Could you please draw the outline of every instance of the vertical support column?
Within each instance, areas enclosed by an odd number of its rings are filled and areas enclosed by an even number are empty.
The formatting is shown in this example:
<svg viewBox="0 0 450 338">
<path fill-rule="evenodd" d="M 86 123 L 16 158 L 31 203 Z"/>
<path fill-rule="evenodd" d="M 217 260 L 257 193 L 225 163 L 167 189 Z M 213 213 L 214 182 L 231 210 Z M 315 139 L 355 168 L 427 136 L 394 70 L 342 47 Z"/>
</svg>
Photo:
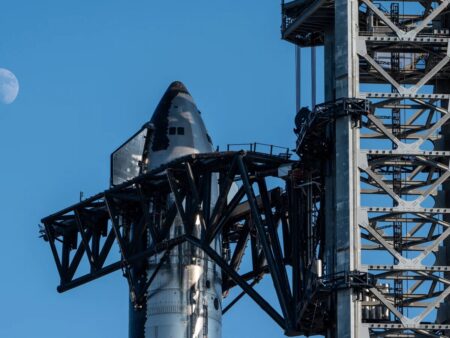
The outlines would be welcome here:
<svg viewBox="0 0 450 338">
<path fill-rule="evenodd" d="M 336 239 L 335 224 L 336 217 L 334 188 L 336 179 L 335 174 L 336 161 L 330 159 L 324 168 L 325 172 L 324 186 L 325 188 L 324 199 L 322 207 L 324 211 L 326 228 L 324 242 L 324 275 L 331 275 L 335 272 L 336 246 Z M 335 88 L 335 40 L 334 29 L 330 29 L 325 32 L 324 37 L 324 54 L 325 58 L 324 67 L 324 87 L 325 91 L 324 93 L 325 101 L 334 101 L 336 97 Z M 330 338 L 335 337 L 335 327 L 331 326 L 327 328 L 326 337 Z M 335 134 L 332 126 L 328 126 L 330 137 Z M 329 303 L 327 307 L 332 308 L 332 304 Z"/>
<path fill-rule="evenodd" d="M 311 48 L 311 109 L 314 109 L 317 103 L 316 92 L 317 85 L 316 83 L 317 71 L 316 73 L 317 62 L 317 58 L 316 47 L 314 46 L 312 47 Z"/>
<path fill-rule="evenodd" d="M 437 256 L 436 265 L 450 266 L 450 236 L 443 241 L 443 245 L 438 249 Z M 437 323 L 442 324 L 450 324 L 450 297 L 447 297 L 447 300 L 442 304 L 440 306 L 437 311 Z M 442 191 L 439 196 L 437 205 L 440 207 L 448 207 L 450 204 L 450 182 L 445 182 L 442 186 Z M 443 150 L 450 149 L 450 125 L 448 124 L 443 126 L 441 134 L 442 139 L 437 145 L 436 149 Z M 443 93 L 448 94 L 450 90 L 450 80 L 438 80 L 435 86 L 435 91 L 438 93 Z M 446 214 L 443 216 L 443 220 L 450 223 L 450 215 Z M 450 272 L 447 272 L 443 275 L 446 279 L 450 279 Z M 448 110 L 450 103 L 445 102 L 444 100 L 443 105 L 447 104 L 447 107 L 441 107 Z M 450 334 L 450 330 L 445 330 L 445 334 Z"/>
<path fill-rule="evenodd" d="M 335 258 L 334 273 L 346 273 L 357 269 L 359 264 L 358 259 L 357 217 L 359 190 L 357 159 L 359 148 L 359 134 L 353 123 L 351 116 L 341 116 L 336 119 L 335 126 L 335 177 L 334 198 L 335 222 L 328 222 L 327 227 L 334 227 L 335 243 L 333 247 Z M 335 98 L 358 97 L 358 57 L 356 53 L 356 44 L 358 17 L 358 2 L 353 0 L 335 0 L 335 31 L 334 58 L 335 72 L 334 76 L 335 86 Z M 362 337 L 359 331 L 360 319 L 358 304 L 351 288 L 336 290 L 336 328 L 333 337 L 340 338 L 353 338 Z"/>
<path fill-rule="evenodd" d="M 300 111 L 301 105 L 301 49 L 300 47 L 296 45 L 295 48 L 295 73 L 296 89 L 296 112 Z"/>
</svg>

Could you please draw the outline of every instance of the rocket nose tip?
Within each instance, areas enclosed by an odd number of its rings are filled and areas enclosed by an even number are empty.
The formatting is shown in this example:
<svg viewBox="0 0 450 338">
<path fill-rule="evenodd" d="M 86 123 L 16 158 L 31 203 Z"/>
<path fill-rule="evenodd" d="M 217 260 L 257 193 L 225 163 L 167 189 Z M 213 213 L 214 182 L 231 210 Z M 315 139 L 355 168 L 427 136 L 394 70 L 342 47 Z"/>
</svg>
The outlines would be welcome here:
<svg viewBox="0 0 450 338">
<path fill-rule="evenodd" d="M 168 91 L 181 92 L 185 93 L 189 93 L 185 85 L 180 81 L 173 81 L 169 86 Z"/>
<path fill-rule="evenodd" d="M 175 81 L 171 83 L 162 97 L 150 120 L 151 123 L 154 123 L 156 128 L 159 128 L 155 122 L 163 116 L 163 119 L 166 119 L 167 113 L 168 115 L 173 100 L 180 94 L 184 94 L 184 98 L 189 97 L 189 101 L 194 102 L 191 95 L 184 84 L 180 81 Z"/>
</svg>

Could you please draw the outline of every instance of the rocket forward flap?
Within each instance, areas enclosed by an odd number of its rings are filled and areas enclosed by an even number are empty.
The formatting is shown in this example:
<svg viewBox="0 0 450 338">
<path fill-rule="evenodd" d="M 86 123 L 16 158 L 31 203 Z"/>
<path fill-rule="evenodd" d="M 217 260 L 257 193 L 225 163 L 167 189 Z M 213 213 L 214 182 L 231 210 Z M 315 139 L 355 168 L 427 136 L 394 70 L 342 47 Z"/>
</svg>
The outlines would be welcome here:
<svg viewBox="0 0 450 338">
<path fill-rule="evenodd" d="M 111 186 L 119 185 L 140 175 L 145 171 L 147 164 L 146 150 L 150 146 L 153 133 L 153 126 L 150 124 L 146 124 L 137 132 L 112 153 L 110 158 L 111 166 L 111 173 L 110 182 Z"/>
</svg>

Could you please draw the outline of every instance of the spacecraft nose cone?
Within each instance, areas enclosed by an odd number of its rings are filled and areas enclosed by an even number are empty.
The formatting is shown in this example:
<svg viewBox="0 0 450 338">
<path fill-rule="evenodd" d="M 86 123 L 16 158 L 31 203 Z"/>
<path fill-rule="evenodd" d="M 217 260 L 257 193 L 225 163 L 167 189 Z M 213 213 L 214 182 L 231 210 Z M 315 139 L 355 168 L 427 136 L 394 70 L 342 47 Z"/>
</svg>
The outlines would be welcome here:
<svg viewBox="0 0 450 338">
<path fill-rule="evenodd" d="M 180 81 L 175 81 L 171 83 L 168 88 L 167 91 L 174 92 L 181 92 L 189 94 L 189 93 L 185 85 Z"/>
<path fill-rule="evenodd" d="M 170 84 L 158 105 L 150 121 L 154 126 L 153 140 L 151 146 L 149 168 L 153 169 L 176 158 L 186 155 L 196 153 L 204 153 L 212 151 L 212 141 L 206 130 L 205 126 L 199 111 L 192 97 L 183 83 L 179 81 L 175 81 Z"/>
</svg>

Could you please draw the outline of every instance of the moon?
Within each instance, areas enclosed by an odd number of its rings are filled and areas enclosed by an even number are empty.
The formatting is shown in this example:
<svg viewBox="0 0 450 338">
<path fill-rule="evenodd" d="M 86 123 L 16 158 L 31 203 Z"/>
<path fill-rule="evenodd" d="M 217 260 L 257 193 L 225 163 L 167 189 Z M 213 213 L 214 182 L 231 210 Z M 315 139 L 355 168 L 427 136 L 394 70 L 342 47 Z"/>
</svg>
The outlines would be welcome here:
<svg viewBox="0 0 450 338">
<path fill-rule="evenodd" d="M 0 68 L 0 102 L 4 104 L 10 104 L 14 102 L 18 94 L 19 90 L 19 83 L 15 75 L 10 71 L 4 68 Z"/>
</svg>

